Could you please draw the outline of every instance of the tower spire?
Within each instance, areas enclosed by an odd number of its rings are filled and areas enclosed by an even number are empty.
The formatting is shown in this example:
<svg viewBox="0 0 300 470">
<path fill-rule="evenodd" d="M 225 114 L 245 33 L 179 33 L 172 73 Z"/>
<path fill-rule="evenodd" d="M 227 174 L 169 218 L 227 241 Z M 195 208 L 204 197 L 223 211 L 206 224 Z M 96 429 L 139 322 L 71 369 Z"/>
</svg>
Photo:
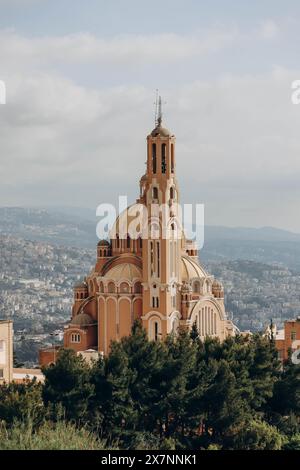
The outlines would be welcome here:
<svg viewBox="0 0 300 470">
<path fill-rule="evenodd" d="M 160 126 L 162 121 L 162 103 L 161 96 L 159 96 L 158 103 L 158 112 L 157 121 L 157 125 Z"/>
<path fill-rule="evenodd" d="M 155 126 L 160 126 L 162 122 L 162 100 L 160 95 L 158 95 L 158 88 L 156 91 L 155 111 Z"/>
</svg>

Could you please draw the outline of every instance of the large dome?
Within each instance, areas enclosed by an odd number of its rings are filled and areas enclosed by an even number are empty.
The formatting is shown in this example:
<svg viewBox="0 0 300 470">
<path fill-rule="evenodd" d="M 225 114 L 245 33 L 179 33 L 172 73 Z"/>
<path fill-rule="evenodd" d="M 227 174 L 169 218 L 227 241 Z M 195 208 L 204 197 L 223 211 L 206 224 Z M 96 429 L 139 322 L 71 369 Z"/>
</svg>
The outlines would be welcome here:
<svg viewBox="0 0 300 470">
<path fill-rule="evenodd" d="M 139 234 L 144 232 L 143 227 L 146 233 L 149 225 L 149 222 L 147 216 L 147 208 L 144 204 L 138 203 L 134 203 L 128 207 L 118 215 L 110 231 L 110 239 L 115 240 L 117 235 L 122 234 L 125 239 L 127 234 L 131 229 L 135 238 L 139 236 Z M 184 229 L 182 231 L 182 239 L 185 239 Z"/>
<path fill-rule="evenodd" d="M 135 265 L 131 263 L 122 263 L 117 265 L 112 268 L 106 273 L 104 277 L 115 281 L 119 281 L 125 279 L 131 281 L 142 278 L 142 273 L 140 269 Z"/>
<path fill-rule="evenodd" d="M 110 239 L 115 239 L 116 235 L 120 233 L 126 235 L 129 230 L 129 225 L 133 222 L 137 220 L 137 218 L 142 211 L 146 209 L 144 205 L 135 203 L 129 206 L 122 212 L 118 215 L 110 231 Z M 136 225 L 134 222 L 133 228 L 142 229 L 142 227 L 136 227 Z"/>
<path fill-rule="evenodd" d="M 203 268 L 195 261 L 187 256 L 182 256 L 181 261 L 181 269 L 182 281 L 188 281 L 194 278 L 203 278 L 207 277 L 207 274 Z"/>
</svg>

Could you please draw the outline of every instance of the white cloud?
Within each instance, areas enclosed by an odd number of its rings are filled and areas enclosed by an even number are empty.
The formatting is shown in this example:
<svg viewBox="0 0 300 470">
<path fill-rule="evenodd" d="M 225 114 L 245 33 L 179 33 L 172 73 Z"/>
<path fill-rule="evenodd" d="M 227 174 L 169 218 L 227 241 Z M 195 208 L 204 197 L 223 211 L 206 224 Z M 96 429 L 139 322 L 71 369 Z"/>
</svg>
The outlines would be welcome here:
<svg viewBox="0 0 300 470">
<path fill-rule="evenodd" d="M 278 25 L 274 20 L 270 19 L 266 19 L 261 23 L 259 31 L 260 35 L 265 39 L 270 40 L 276 38 L 280 32 L 280 29 Z"/>
<path fill-rule="evenodd" d="M 231 44 L 237 36 L 237 30 L 225 31 L 213 29 L 197 34 L 185 36 L 176 34 L 138 35 L 126 35 L 105 39 L 97 37 L 88 33 L 81 33 L 57 37 L 29 38 L 19 36 L 15 31 L 7 30 L 0 32 L 0 55 L 2 62 L 8 66 L 16 67 L 35 64 L 40 65 L 58 63 L 96 63 L 111 64 L 116 63 L 129 65 L 133 63 L 170 63 L 184 60 L 218 51 Z"/>
<path fill-rule="evenodd" d="M 5 70 L 7 89 L 7 105 L 0 108 L 0 173 L 1 177 L 0 198 L 1 204 L 52 204 L 79 205 L 95 207 L 98 203 L 111 200 L 116 192 L 127 193 L 133 198 L 138 194 L 138 180 L 145 168 L 145 138 L 153 123 L 153 88 L 136 83 L 96 88 L 80 85 L 65 76 L 57 64 L 65 62 L 82 64 L 99 61 L 104 64 L 123 62 L 127 72 L 133 64 L 173 61 L 181 66 L 186 53 L 191 58 L 214 52 L 228 44 L 236 33 L 209 34 L 200 41 L 195 36 L 183 37 L 172 35 L 118 38 L 103 40 L 86 34 L 56 38 L 22 38 L 14 32 L 1 32 L 0 44 L 1 70 Z M 170 85 L 166 93 L 165 122 L 177 134 L 177 159 L 180 183 L 187 203 L 192 200 L 199 202 L 209 199 L 213 205 L 212 211 L 220 217 L 214 223 L 231 223 L 238 218 L 240 224 L 253 225 L 266 221 L 269 214 L 274 217 L 273 202 L 277 204 L 278 219 L 268 224 L 277 226 L 295 206 L 295 185 L 300 179 L 300 145 L 298 136 L 300 123 L 300 107 L 291 105 L 290 84 L 300 73 L 277 66 L 273 71 L 259 75 L 227 76 L 208 81 L 200 80 L 173 85 L 170 73 Z M 299 219 L 288 214 L 293 221 L 300 231 Z M 261 197 L 269 198 L 264 208 L 261 202 Z M 279 201 L 279 183 L 283 194 Z M 245 223 L 250 213 L 252 222 Z M 228 207 L 221 206 L 225 200 Z"/>
</svg>

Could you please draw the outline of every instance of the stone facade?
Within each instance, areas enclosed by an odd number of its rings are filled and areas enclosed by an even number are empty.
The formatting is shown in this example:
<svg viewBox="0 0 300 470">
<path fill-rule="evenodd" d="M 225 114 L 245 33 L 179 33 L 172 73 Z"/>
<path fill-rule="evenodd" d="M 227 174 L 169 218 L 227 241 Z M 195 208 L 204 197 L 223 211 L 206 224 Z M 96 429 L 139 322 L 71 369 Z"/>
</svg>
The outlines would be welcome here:
<svg viewBox="0 0 300 470">
<path fill-rule="evenodd" d="M 4 321 L 0 320 L 0 385 L 4 382 L 8 383 L 12 381 L 13 377 L 13 325 L 12 321 Z"/>
</svg>

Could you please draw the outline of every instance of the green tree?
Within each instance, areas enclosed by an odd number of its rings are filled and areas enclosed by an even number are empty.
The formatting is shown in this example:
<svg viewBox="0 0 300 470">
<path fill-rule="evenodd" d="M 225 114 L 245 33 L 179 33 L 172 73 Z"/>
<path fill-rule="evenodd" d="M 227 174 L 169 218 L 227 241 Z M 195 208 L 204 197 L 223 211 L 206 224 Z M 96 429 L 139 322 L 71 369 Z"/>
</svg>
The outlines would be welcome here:
<svg viewBox="0 0 300 470">
<path fill-rule="evenodd" d="M 251 450 L 279 450 L 282 448 L 284 441 L 284 437 L 280 433 L 276 427 L 272 426 L 265 422 L 260 420 L 252 420 L 245 424 L 245 425 L 236 436 L 234 440 L 234 449 Z"/>
<path fill-rule="evenodd" d="M 131 336 L 121 339 L 121 345 L 128 361 L 128 369 L 130 370 L 129 391 L 134 408 L 134 412 L 137 418 L 135 426 L 135 430 L 139 432 L 151 432 L 155 429 L 159 413 L 157 406 L 161 399 L 162 392 L 161 387 L 161 371 L 165 360 L 164 345 L 160 342 L 148 341 L 147 334 L 138 320 L 133 325 Z"/>
<path fill-rule="evenodd" d="M 89 401 L 93 395 L 94 391 L 93 386 L 90 381 L 90 369 L 86 362 L 81 356 L 77 356 L 73 350 L 67 349 L 62 349 L 59 353 L 55 364 L 42 369 L 45 376 L 45 383 L 43 389 L 43 400 L 46 405 L 51 405 L 54 411 L 58 405 L 63 407 L 66 419 L 71 420 L 84 420 L 87 415 Z"/>
<path fill-rule="evenodd" d="M 272 401 L 273 409 L 282 415 L 289 415 L 293 414 L 297 417 L 299 425 L 300 419 L 300 365 L 292 363 L 290 358 L 284 365 L 282 373 L 280 378 L 275 385 L 274 390 L 274 396 Z"/>
<path fill-rule="evenodd" d="M 104 359 L 100 358 L 93 366 L 91 372 L 91 380 L 94 390 L 94 395 L 90 403 L 90 407 L 91 419 L 95 422 L 97 416 L 97 424 L 105 434 L 113 438 L 121 436 L 125 429 L 133 426 L 136 416 L 131 396 L 129 392 L 129 387 L 132 377 L 132 373 L 128 364 L 128 358 L 124 350 L 122 343 L 112 342 L 109 356 Z"/>
<path fill-rule="evenodd" d="M 9 427 L 16 419 L 19 420 L 27 419 L 29 417 L 36 423 L 40 422 L 45 416 L 45 410 L 42 399 L 42 385 L 36 382 L 36 380 L 27 380 L 20 384 L 13 382 L 9 384 L 4 384 L 0 386 L 0 421 L 3 420 Z"/>
<path fill-rule="evenodd" d="M 268 403 L 272 399 L 275 383 L 277 382 L 280 375 L 280 364 L 278 360 L 278 355 L 274 341 L 260 335 L 254 335 L 251 342 L 254 354 L 254 360 L 252 366 L 250 367 L 249 374 L 250 379 L 253 385 L 253 397 L 251 401 L 251 406 L 258 411 L 266 411 Z"/>
<path fill-rule="evenodd" d="M 99 450 L 107 448 L 105 442 L 100 440 L 93 434 L 84 428 L 78 428 L 73 424 L 62 421 L 55 423 L 45 422 L 35 430 L 32 421 L 20 422 L 16 421 L 9 429 L 0 424 L 0 450 Z"/>
</svg>

